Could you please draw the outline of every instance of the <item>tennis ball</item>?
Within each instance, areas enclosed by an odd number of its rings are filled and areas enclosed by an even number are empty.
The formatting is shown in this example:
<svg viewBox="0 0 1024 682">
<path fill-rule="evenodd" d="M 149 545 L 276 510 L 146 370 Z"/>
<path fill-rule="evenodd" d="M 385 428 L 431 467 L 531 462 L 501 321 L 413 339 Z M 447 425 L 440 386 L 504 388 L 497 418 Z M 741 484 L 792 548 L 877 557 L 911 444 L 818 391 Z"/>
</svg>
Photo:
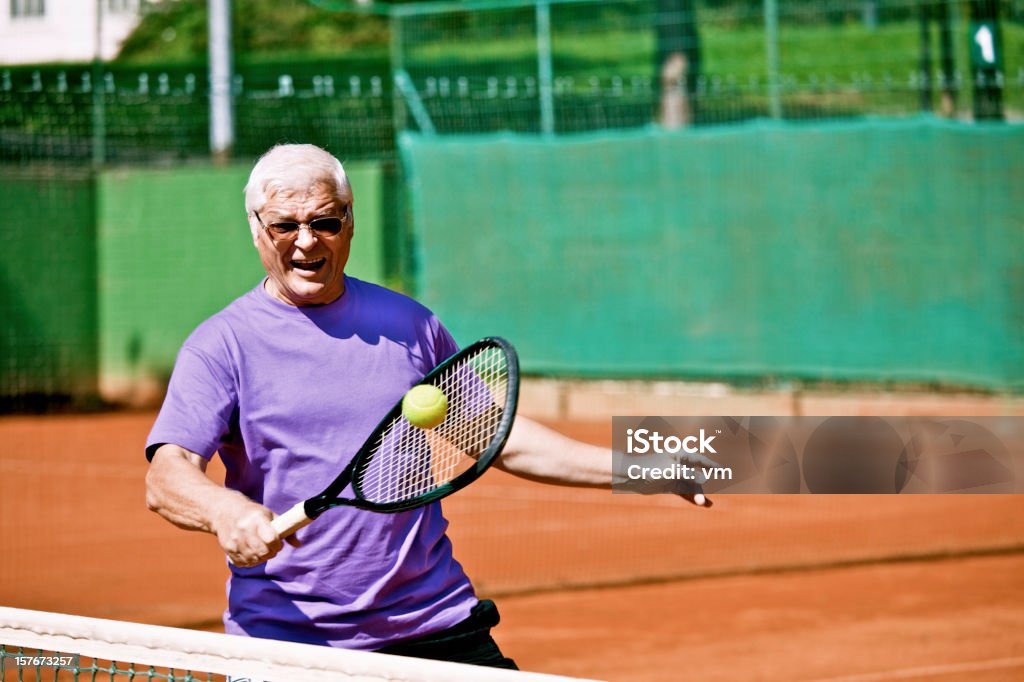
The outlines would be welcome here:
<svg viewBox="0 0 1024 682">
<path fill-rule="evenodd" d="M 431 429 L 442 423 L 446 417 L 448 406 L 448 399 L 441 390 L 432 385 L 422 384 L 415 386 L 406 393 L 402 402 L 402 411 L 404 416 L 412 425 L 424 429 Z"/>
</svg>

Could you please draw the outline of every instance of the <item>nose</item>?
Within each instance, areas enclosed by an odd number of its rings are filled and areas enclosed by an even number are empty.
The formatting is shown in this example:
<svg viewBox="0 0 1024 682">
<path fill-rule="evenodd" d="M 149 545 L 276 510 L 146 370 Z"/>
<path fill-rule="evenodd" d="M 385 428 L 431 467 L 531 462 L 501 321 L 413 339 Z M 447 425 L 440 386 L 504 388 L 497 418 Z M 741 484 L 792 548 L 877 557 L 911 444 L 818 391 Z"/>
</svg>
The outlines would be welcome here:
<svg viewBox="0 0 1024 682">
<path fill-rule="evenodd" d="M 298 233 L 295 240 L 295 245 L 301 249 L 306 249 L 312 247 L 315 243 L 316 237 L 312 229 L 307 225 L 300 225 Z"/>
</svg>

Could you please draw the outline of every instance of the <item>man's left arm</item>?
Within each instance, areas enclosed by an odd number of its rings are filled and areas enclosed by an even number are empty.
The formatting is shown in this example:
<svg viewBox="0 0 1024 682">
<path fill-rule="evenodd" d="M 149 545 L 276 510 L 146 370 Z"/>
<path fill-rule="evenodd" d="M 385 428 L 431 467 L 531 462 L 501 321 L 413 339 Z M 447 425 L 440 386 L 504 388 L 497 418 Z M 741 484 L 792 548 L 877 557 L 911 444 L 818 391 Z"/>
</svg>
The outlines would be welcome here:
<svg viewBox="0 0 1024 682">
<path fill-rule="evenodd" d="M 494 465 L 504 471 L 529 480 L 552 484 L 577 487 L 611 488 L 614 478 L 614 458 L 611 448 L 591 445 L 567 437 L 537 422 L 521 416 L 517 416 L 505 448 Z M 679 495 L 698 506 L 710 507 L 712 502 L 700 493 Z"/>
</svg>

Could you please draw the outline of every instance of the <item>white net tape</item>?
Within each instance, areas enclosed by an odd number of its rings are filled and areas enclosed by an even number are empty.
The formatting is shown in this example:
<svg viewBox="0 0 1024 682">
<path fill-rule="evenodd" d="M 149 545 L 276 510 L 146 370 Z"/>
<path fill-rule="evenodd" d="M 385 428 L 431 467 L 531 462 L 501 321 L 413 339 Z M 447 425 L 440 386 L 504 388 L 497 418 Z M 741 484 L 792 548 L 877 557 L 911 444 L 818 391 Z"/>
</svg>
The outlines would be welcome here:
<svg viewBox="0 0 1024 682">
<path fill-rule="evenodd" d="M 484 682 L 492 680 L 510 682 L 565 682 L 569 678 L 293 643 L 10 608 L 0 607 L 0 680 L 153 680 L 170 681 L 219 680 L 274 682 L 360 681 L 365 682 Z M 69 659 L 75 660 L 60 668 L 49 664 Z"/>
</svg>

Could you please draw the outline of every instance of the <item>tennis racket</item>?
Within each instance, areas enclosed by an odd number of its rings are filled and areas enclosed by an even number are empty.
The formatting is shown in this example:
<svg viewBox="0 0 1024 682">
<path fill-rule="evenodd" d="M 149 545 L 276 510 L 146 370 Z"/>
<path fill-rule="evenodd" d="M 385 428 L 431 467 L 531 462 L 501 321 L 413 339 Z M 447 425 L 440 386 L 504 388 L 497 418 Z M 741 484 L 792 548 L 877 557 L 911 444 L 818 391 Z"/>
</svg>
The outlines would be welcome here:
<svg viewBox="0 0 1024 682">
<path fill-rule="evenodd" d="M 515 416 L 519 384 L 518 359 L 514 349 L 505 339 L 490 337 L 481 340 L 454 354 L 425 376 L 420 383 L 433 385 L 444 393 L 449 403 L 444 421 L 432 429 L 422 429 L 411 424 L 403 415 L 400 400 L 378 425 L 355 456 L 334 481 L 318 494 L 296 505 L 273 520 L 272 525 L 281 538 L 287 537 L 333 507 L 348 506 L 379 512 L 399 512 L 422 506 L 456 492 L 481 476 L 499 455 L 506 442 Z M 351 486 L 352 497 L 342 497 L 342 493 Z"/>
</svg>

